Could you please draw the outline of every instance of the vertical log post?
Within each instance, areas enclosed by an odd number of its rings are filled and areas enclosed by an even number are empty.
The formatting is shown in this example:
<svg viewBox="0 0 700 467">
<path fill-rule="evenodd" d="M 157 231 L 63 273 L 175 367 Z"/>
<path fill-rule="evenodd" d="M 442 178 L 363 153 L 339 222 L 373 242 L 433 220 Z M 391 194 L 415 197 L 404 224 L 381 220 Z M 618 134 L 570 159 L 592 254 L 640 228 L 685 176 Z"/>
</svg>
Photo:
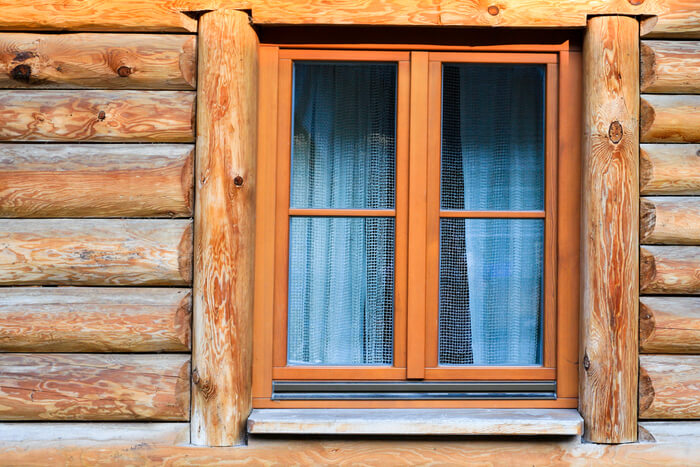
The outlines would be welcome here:
<svg viewBox="0 0 700 467">
<path fill-rule="evenodd" d="M 191 442 L 198 445 L 225 446 L 243 443 L 245 424 L 251 408 L 254 223 L 257 98 L 257 37 L 245 13 L 233 10 L 219 10 L 202 15 L 199 25 L 196 173 L 196 184 L 193 305 L 193 384 L 191 424 Z"/>
<path fill-rule="evenodd" d="M 585 440 L 601 443 L 620 443 L 637 441 L 638 315 L 639 276 L 638 272 L 639 186 L 638 170 L 639 54 L 639 26 L 636 18 L 620 16 L 601 16 L 589 18 L 584 43 L 584 103 L 582 245 L 582 300 L 579 409 L 585 421 Z"/>
</svg>

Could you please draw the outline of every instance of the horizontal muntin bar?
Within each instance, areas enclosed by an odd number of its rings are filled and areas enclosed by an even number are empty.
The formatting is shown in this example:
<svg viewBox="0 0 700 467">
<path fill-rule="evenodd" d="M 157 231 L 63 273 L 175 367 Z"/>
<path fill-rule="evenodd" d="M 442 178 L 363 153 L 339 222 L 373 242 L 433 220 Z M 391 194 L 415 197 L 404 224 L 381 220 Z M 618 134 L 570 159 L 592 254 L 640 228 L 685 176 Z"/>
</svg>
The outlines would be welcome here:
<svg viewBox="0 0 700 467">
<path fill-rule="evenodd" d="M 483 392 L 467 392 L 463 393 L 455 392 L 442 392 L 438 393 L 424 392 L 410 393 L 412 392 L 386 393 L 341 392 L 325 393 L 320 392 L 300 393 L 277 393 L 273 392 L 272 400 L 356 400 L 395 399 L 412 400 L 420 399 L 433 400 L 439 399 L 446 400 L 480 400 L 507 399 L 520 400 L 525 399 L 548 400 L 556 400 L 556 392 L 526 392 L 522 393 L 512 392 L 497 392 L 493 393 Z"/>
<path fill-rule="evenodd" d="M 474 211 L 452 210 L 440 210 L 440 217 L 445 218 L 522 218 L 545 218 L 545 211 Z"/>
<path fill-rule="evenodd" d="M 395 209 L 327 209 L 305 208 L 289 208 L 289 216 L 324 217 L 395 217 L 396 213 Z"/>
</svg>

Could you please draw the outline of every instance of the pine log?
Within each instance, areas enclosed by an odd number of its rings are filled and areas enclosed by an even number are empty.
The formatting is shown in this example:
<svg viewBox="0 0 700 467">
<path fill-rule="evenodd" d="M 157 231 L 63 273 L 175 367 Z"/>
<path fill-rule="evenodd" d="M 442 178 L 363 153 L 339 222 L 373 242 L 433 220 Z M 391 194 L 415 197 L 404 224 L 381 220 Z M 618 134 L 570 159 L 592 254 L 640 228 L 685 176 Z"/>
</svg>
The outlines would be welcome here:
<svg viewBox="0 0 700 467">
<path fill-rule="evenodd" d="M 12 352 L 186 352 L 190 350 L 191 295 L 189 289 L 59 287 L 6 287 L 0 289 L 0 351 Z"/>
<path fill-rule="evenodd" d="M 183 421 L 188 419 L 190 359 L 189 355 L 61 354 L 0 354 L 0 420 L 28 421 L 39 420 L 140 420 Z"/>
<path fill-rule="evenodd" d="M 641 34 L 645 37 L 652 38 L 700 39 L 700 10 L 698 6 L 697 0 L 665 0 L 657 5 L 662 9 L 655 12 L 655 15 L 642 20 Z"/>
<path fill-rule="evenodd" d="M 672 421 L 643 421 L 639 423 L 640 442 L 649 442 L 662 444 L 683 443 L 687 443 L 695 446 L 695 450 L 700 455 L 700 447 L 696 445 L 700 435 L 700 421 L 684 421 L 674 420 Z"/>
<path fill-rule="evenodd" d="M 640 251 L 640 291 L 645 294 L 700 294 L 700 247 L 694 246 L 643 246 Z"/>
<path fill-rule="evenodd" d="M 700 365 L 700 356 L 678 355 L 640 355 L 639 405 L 639 419 L 687 419 L 700 418 Z"/>
<path fill-rule="evenodd" d="M 589 19 L 584 44 L 584 107 L 582 236 L 581 275 L 582 291 L 579 409 L 585 421 L 585 440 L 602 443 L 635 442 L 637 435 L 637 416 L 638 286 L 638 233 L 639 229 L 638 204 L 638 80 L 639 74 L 638 43 L 639 27 L 635 18 L 621 16 L 597 16 Z"/>
<path fill-rule="evenodd" d="M 694 94 L 700 93 L 700 41 L 641 41 L 641 92 L 652 93 L 661 93 Z"/>
<path fill-rule="evenodd" d="M 55 144 L 0 144 L 0 217 L 187 217 L 192 216 L 194 147 L 190 145 L 140 145 L 93 144 L 77 145 Z"/>
<path fill-rule="evenodd" d="M 641 142 L 682 142 L 693 143 L 700 142 L 700 95 L 659 95 L 645 94 L 641 100 L 640 109 Z"/>
<path fill-rule="evenodd" d="M 700 197 L 643 197 L 640 201 L 640 244 L 700 245 Z"/>
<path fill-rule="evenodd" d="M 645 353 L 662 353 L 666 354 L 687 353 L 700 353 L 700 298 L 690 297 L 640 297 L 640 352 Z"/>
<path fill-rule="evenodd" d="M 0 285 L 161 285 L 178 286 L 189 285 L 191 279 L 192 223 L 186 220 L 27 220 L 0 220 Z"/>
<path fill-rule="evenodd" d="M 640 154 L 640 194 L 645 195 L 700 195 L 700 144 L 642 144 Z"/>
<path fill-rule="evenodd" d="M 192 35 L 96 34 L 89 33 L 77 34 L 38 34 L 8 33 L 0 35 L 0 88 L 71 89 L 89 88 L 106 89 L 158 89 L 189 90 L 195 87 L 195 61 L 196 37 Z"/>
<path fill-rule="evenodd" d="M 0 141 L 60 141 L 131 142 L 194 142 L 194 105 L 195 93 L 191 91 L 98 91 L 92 90 L 72 91 L 0 90 Z"/>
</svg>

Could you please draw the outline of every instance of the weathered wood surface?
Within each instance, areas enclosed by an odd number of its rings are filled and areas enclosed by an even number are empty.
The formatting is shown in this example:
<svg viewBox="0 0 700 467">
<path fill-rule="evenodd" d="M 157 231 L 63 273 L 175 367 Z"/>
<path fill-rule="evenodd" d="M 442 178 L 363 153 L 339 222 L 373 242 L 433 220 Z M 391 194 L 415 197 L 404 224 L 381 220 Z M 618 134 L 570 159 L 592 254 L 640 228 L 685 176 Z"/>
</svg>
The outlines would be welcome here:
<svg viewBox="0 0 700 467">
<path fill-rule="evenodd" d="M 86 90 L 77 91 L 29 90 L 1 90 L 0 95 L 0 141 L 50 141 L 141 142 L 194 142 L 194 117 L 195 91 L 128 91 L 124 90 L 108 91 Z"/>
<path fill-rule="evenodd" d="M 169 354 L 158 355 L 90 354 L 32 354 L 10 353 L 0 355 L 0 420 L 144 420 L 183 421 L 188 419 L 190 359 L 189 355 Z"/>
<path fill-rule="evenodd" d="M 639 405 L 639 419 L 689 419 L 700 418 L 700 356 L 678 355 L 640 355 Z"/>
<path fill-rule="evenodd" d="M 640 244 L 700 245 L 700 197 L 643 197 L 640 201 Z"/>
<path fill-rule="evenodd" d="M 673 354 L 677 353 L 700 354 L 700 298 L 692 297 L 640 297 L 640 352 L 645 353 L 652 353 Z"/>
<path fill-rule="evenodd" d="M 0 351 L 7 352 L 187 352 L 190 348 L 191 297 L 189 289 L 58 287 L 0 287 Z"/>
<path fill-rule="evenodd" d="M 159 285 L 180 286 L 189 285 L 191 281 L 192 223 L 187 220 L 79 220 L 70 219 L 47 220 L 10 219 L 0 221 L 0 285 Z"/>
<path fill-rule="evenodd" d="M 643 246 L 640 251 L 640 289 L 642 293 L 649 294 L 700 294 L 700 247 L 694 246 Z"/>
<path fill-rule="evenodd" d="M 642 41 L 640 50 L 641 54 L 641 74 L 640 91 L 648 93 L 666 93 L 695 94 L 700 93 L 700 42 L 696 41 Z"/>
<path fill-rule="evenodd" d="M 639 424 L 639 430 L 640 434 L 639 439 L 640 442 L 664 443 L 670 444 L 679 442 L 697 444 L 700 437 L 700 421 L 686 421 L 675 420 L 671 421 L 641 421 Z"/>
<path fill-rule="evenodd" d="M 640 152 L 640 194 L 645 195 L 700 195 L 700 144 L 642 144 Z"/>
<path fill-rule="evenodd" d="M 641 142 L 678 142 L 695 143 L 700 142 L 700 95 L 663 95 L 643 94 L 641 101 L 640 110 Z"/>
<path fill-rule="evenodd" d="M 656 3 L 659 10 L 657 15 L 642 21 L 642 34 L 646 37 L 673 38 L 691 38 L 700 39 L 700 7 L 697 0 L 663 0 Z"/>
<path fill-rule="evenodd" d="M 257 37 L 245 13 L 234 11 L 206 13 L 200 20 L 199 48 L 198 137 L 196 152 L 197 157 L 193 302 L 193 379 L 192 444 L 223 446 L 241 443 L 246 434 L 245 423 L 251 408 L 253 309 L 253 278 L 255 218 L 255 175 L 257 128 Z"/>
<path fill-rule="evenodd" d="M 0 144 L 0 217 L 187 217 L 192 216 L 194 147 L 190 145 L 98 144 L 69 145 L 63 144 L 9 144 Z"/>
<path fill-rule="evenodd" d="M 584 107 L 582 237 L 582 281 L 581 336 L 579 409 L 585 421 L 585 438 L 592 442 L 611 443 L 636 441 L 637 389 L 638 294 L 638 151 L 637 126 L 639 61 L 638 56 L 638 22 L 630 17 L 600 16 L 589 19 L 584 44 Z"/>
<path fill-rule="evenodd" d="M 87 88 L 110 89 L 161 89 L 184 90 L 194 89 L 196 69 L 195 59 L 196 35 L 96 34 L 91 33 L 73 34 L 40 34 L 6 33 L 0 35 L 0 88 L 74 89 Z"/>
</svg>

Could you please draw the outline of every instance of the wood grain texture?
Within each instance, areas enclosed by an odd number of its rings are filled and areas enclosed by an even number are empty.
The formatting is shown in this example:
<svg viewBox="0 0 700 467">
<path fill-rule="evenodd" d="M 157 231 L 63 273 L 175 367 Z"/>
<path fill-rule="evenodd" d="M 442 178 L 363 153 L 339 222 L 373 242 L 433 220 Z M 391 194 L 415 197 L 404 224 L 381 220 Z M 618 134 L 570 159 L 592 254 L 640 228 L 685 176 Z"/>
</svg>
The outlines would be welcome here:
<svg viewBox="0 0 700 467">
<path fill-rule="evenodd" d="M 700 298 L 690 297 L 640 297 L 640 352 L 645 353 L 679 354 L 688 353 L 700 353 Z"/>
<path fill-rule="evenodd" d="M 191 91 L 98 91 L 94 90 L 66 91 L 2 90 L 0 94 L 0 141 L 43 141 L 148 142 L 194 142 L 194 115 L 195 93 Z"/>
<path fill-rule="evenodd" d="M 640 355 L 639 408 L 639 419 L 687 419 L 700 418 L 700 365 L 700 356 L 678 355 Z"/>
<path fill-rule="evenodd" d="M 8 287 L 0 289 L 0 351 L 7 352 L 187 352 L 190 348 L 191 297 L 189 289 L 58 287 Z"/>
<path fill-rule="evenodd" d="M 700 144 L 642 144 L 640 151 L 640 194 L 645 195 L 700 195 Z"/>
<path fill-rule="evenodd" d="M 641 293 L 648 294 L 700 294 L 700 247 L 694 246 L 643 246 L 640 251 L 640 269 L 639 276 Z"/>
<path fill-rule="evenodd" d="M 196 69 L 196 35 L 98 34 L 89 33 L 75 34 L 41 34 L 8 33 L 0 35 L 0 88 L 71 89 L 89 88 L 106 89 L 161 89 L 184 90 L 194 89 Z"/>
<path fill-rule="evenodd" d="M 180 286 L 189 285 L 191 279 L 192 223 L 187 220 L 77 220 L 71 219 L 49 220 L 13 220 L 0 220 L 0 285 L 161 285 Z"/>
<path fill-rule="evenodd" d="M 657 16 L 644 20 L 648 24 L 643 24 L 642 35 L 646 37 L 700 39 L 700 6 L 697 0 L 664 0 L 658 2 L 657 7 L 661 10 L 657 12 Z"/>
<path fill-rule="evenodd" d="M 579 372 L 579 409 L 585 421 L 585 439 L 595 442 L 615 443 L 636 441 L 636 409 L 638 314 L 638 127 L 637 123 L 639 62 L 638 57 L 638 22 L 630 17 L 601 16 L 589 19 L 584 44 L 584 104 L 582 242 L 582 269 L 581 348 Z"/>
<path fill-rule="evenodd" d="M 647 40 L 641 42 L 641 74 L 640 91 L 647 93 L 662 93 L 695 94 L 700 93 L 700 41 L 651 41 Z"/>
<path fill-rule="evenodd" d="M 639 423 L 640 441 L 664 444 L 681 443 L 691 443 L 697 445 L 697 441 L 700 436 L 700 421 L 686 421 L 675 420 L 671 421 L 642 421 Z M 646 435 L 646 439 L 642 440 L 642 431 Z"/>
<path fill-rule="evenodd" d="M 0 419 L 1 420 L 147 420 L 180 421 L 187 420 L 189 407 L 189 381 L 190 355 L 58 354 L 0 354 Z"/>
<path fill-rule="evenodd" d="M 700 95 L 663 95 L 643 94 L 640 105 L 640 122 L 641 130 L 640 141 L 644 143 L 655 142 L 680 142 L 693 143 L 700 142 Z"/>
<path fill-rule="evenodd" d="M 0 217 L 187 217 L 192 216 L 194 147 L 190 145 L 100 144 L 68 145 L 64 144 L 0 144 Z"/>
<path fill-rule="evenodd" d="M 197 124 L 198 131 L 197 154 L 193 303 L 193 376 L 192 443 L 204 445 L 231 445 L 241 443 L 246 433 L 245 423 L 251 408 L 252 360 L 256 150 L 257 130 L 257 37 L 246 14 L 238 11 L 219 11 L 205 14 L 200 20 L 199 43 L 199 80 Z"/>
<path fill-rule="evenodd" d="M 643 197 L 640 201 L 640 244 L 700 245 L 700 197 Z"/>
</svg>

